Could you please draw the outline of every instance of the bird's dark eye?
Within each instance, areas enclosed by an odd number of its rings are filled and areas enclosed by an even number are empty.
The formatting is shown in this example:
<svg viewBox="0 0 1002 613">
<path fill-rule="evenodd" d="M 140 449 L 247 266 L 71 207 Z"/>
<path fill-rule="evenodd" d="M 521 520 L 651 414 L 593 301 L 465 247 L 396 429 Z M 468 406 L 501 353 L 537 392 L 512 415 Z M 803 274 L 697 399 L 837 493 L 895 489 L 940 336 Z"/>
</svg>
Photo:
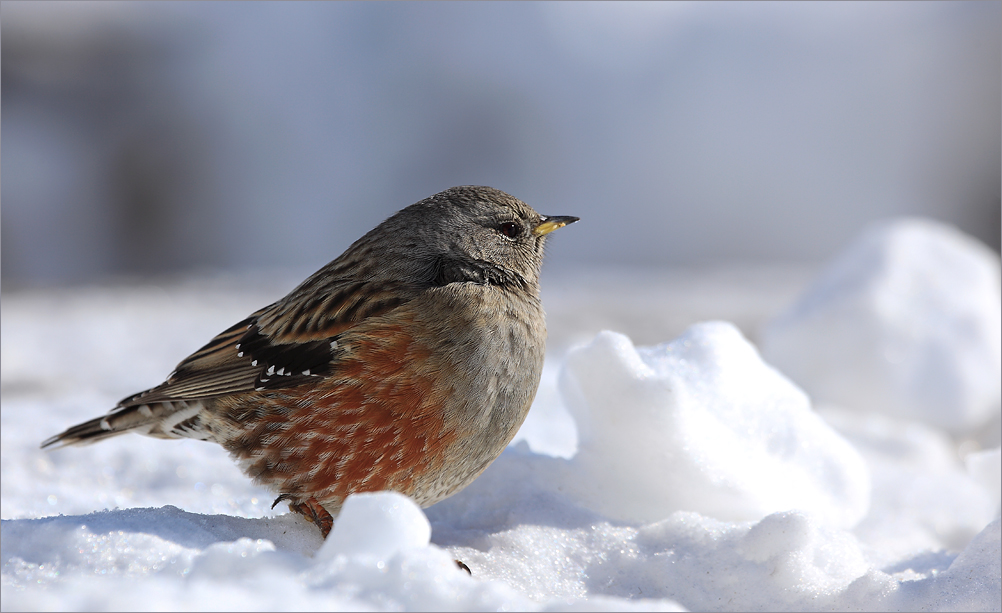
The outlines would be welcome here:
<svg viewBox="0 0 1002 613">
<path fill-rule="evenodd" d="M 499 229 L 502 234 L 509 238 L 514 238 L 518 236 L 521 231 L 521 227 L 519 223 L 513 222 L 505 222 L 500 225 Z"/>
</svg>

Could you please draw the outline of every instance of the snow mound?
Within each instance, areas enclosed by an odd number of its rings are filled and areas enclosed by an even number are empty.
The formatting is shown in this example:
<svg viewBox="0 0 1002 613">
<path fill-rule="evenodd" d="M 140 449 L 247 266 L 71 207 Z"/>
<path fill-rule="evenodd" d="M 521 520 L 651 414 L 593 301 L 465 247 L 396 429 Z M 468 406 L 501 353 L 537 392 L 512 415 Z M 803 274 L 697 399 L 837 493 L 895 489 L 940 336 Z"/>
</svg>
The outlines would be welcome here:
<svg viewBox="0 0 1002 613">
<path fill-rule="evenodd" d="M 695 513 L 677 512 L 665 520 L 640 528 L 635 538 L 639 554 L 627 571 L 646 591 L 663 596 L 684 596 L 685 605 L 695 610 L 727 610 L 727 602 L 741 602 L 744 610 L 797 610 L 851 607 L 856 598 L 847 593 L 851 584 L 868 572 L 868 566 L 856 540 L 848 533 L 823 527 L 799 512 L 786 512 L 769 515 L 756 524 L 720 522 Z"/>
<path fill-rule="evenodd" d="M 900 604 L 896 608 L 900 610 L 977 611 L 999 611 L 1002 607 L 1002 532 L 1000 528 L 1000 521 L 996 519 L 977 535 L 952 563 L 946 571 L 924 581 L 906 582 L 901 584 Z"/>
<path fill-rule="evenodd" d="M 353 494 L 346 499 L 332 530 L 319 552 L 317 557 L 327 558 L 339 555 L 371 557 L 378 560 L 385 560 L 402 551 L 424 547 L 430 543 L 431 529 L 429 521 L 418 505 L 405 495 L 390 491 Z"/>
<path fill-rule="evenodd" d="M 970 453 L 965 459 L 965 464 L 972 477 L 980 484 L 990 492 L 997 506 L 997 514 L 1002 514 L 1002 448 L 997 448 Z"/>
<path fill-rule="evenodd" d="M 3 522 L 4 609 L 121 610 L 179 609 L 204 610 L 326 610 L 364 609 L 475 610 L 507 606 L 519 609 L 539 608 L 509 587 L 495 582 L 477 581 L 458 568 L 449 552 L 428 544 L 428 521 L 414 503 L 387 491 L 346 504 L 350 520 L 338 528 L 360 529 L 360 536 L 376 536 L 371 548 L 362 546 L 348 555 L 337 555 L 350 549 L 343 541 L 325 543 L 317 553 L 294 551 L 296 538 L 319 539 L 316 528 L 292 514 L 269 520 L 247 520 L 237 531 L 257 533 L 260 538 L 234 537 L 230 518 L 197 516 L 171 507 L 144 512 L 114 511 L 79 517 L 63 517 Z M 377 531 L 392 525 L 391 533 L 377 536 Z M 374 514 L 368 521 L 360 516 L 368 510 Z"/>
<path fill-rule="evenodd" d="M 697 323 L 671 343 L 637 349 L 625 335 L 604 331 L 589 344 L 569 352 L 561 377 L 561 392 L 578 426 L 579 450 L 570 463 L 567 490 L 587 506 L 611 518 L 627 521 L 658 521 L 677 511 L 694 511 L 723 520 L 758 520 L 772 513 L 797 509 L 833 526 L 851 527 L 868 512 L 870 485 L 868 470 L 857 451 L 812 411 L 808 397 L 776 370 L 764 363 L 753 346 L 728 322 Z"/>
<path fill-rule="evenodd" d="M 944 560 L 934 560 L 945 551 L 959 552 L 995 517 L 998 506 L 998 494 L 993 495 L 988 473 L 980 477 L 974 466 L 965 467 L 959 457 L 957 445 L 948 434 L 921 422 L 902 420 L 875 413 L 866 413 L 823 406 L 819 411 L 823 418 L 855 447 L 865 460 L 871 474 L 872 488 L 870 508 L 866 518 L 853 528 L 853 533 L 866 545 L 870 561 L 879 568 L 888 567 L 926 572 L 932 567 L 945 571 Z M 979 452 L 968 456 L 968 465 L 984 456 Z"/>
<path fill-rule="evenodd" d="M 764 328 L 762 355 L 806 390 L 816 402 L 923 421 L 959 434 L 998 418 L 1002 393 L 1002 298 L 999 257 L 980 243 L 948 226 L 929 220 L 907 218 L 872 226 L 835 258 L 793 305 Z"/>
</svg>

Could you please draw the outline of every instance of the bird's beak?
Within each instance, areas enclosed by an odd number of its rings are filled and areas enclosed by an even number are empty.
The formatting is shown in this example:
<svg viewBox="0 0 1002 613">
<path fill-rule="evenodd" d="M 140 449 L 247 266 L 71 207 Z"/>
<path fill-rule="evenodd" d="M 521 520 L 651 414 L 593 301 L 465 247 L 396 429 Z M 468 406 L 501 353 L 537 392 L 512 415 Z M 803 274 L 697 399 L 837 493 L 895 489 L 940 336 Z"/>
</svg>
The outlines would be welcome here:
<svg viewBox="0 0 1002 613">
<path fill-rule="evenodd" d="M 569 216 L 542 216 L 541 221 L 531 232 L 537 236 L 543 236 L 557 229 L 575 222 L 579 220 L 579 217 Z"/>
</svg>

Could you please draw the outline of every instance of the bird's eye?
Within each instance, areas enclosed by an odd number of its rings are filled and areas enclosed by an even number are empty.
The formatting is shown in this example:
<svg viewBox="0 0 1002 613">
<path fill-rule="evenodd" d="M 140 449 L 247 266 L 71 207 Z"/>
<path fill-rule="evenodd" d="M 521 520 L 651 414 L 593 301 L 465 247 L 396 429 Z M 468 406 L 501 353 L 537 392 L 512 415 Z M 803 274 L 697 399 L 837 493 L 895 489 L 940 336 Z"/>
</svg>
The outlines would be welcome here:
<svg viewBox="0 0 1002 613">
<path fill-rule="evenodd" d="M 518 236 L 521 231 L 521 227 L 519 223 L 513 222 L 505 222 L 500 225 L 499 229 L 501 233 L 505 236 L 509 238 L 514 238 Z"/>
</svg>

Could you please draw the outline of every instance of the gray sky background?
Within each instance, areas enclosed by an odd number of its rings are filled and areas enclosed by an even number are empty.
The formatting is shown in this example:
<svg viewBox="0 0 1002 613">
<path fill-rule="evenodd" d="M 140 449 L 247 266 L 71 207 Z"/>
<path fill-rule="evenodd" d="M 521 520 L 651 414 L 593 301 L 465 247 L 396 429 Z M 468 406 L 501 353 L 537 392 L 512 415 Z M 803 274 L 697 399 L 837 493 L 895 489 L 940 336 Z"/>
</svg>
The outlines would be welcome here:
<svg viewBox="0 0 1002 613">
<path fill-rule="evenodd" d="M 486 184 L 508 191 L 546 214 L 577 214 L 583 221 L 555 239 L 548 267 L 628 266 L 667 267 L 735 262 L 815 262 L 829 256 L 871 220 L 906 214 L 928 215 L 954 224 L 998 249 L 1002 127 L 1002 2 L 788 3 L 4 3 L 0 9 L 2 73 L 0 142 L 2 283 L 8 287 L 88 282 L 122 274 L 145 275 L 200 269 L 319 268 L 393 211 L 455 184 Z"/>
</svg>

